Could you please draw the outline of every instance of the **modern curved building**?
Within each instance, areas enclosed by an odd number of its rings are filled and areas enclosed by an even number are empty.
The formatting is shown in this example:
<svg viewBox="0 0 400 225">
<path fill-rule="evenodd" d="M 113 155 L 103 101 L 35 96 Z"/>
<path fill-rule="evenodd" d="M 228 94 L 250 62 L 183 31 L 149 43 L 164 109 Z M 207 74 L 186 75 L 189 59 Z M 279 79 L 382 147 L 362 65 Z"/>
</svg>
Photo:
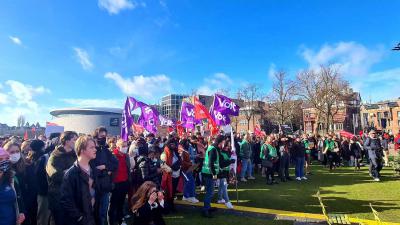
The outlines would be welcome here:
<svg viewBox="0 0 400 225">
<path fill-rule="evenodd" d="M 77 133 L 88 134 L 92 134 L 97 127 L 102 126 L 106 127 L 110 135 L 119 135 L 120 133 L 121 118 L 123 109 L 115 108 L 65 108 L 63 109 L 57 109 L 50 112 L 53 117 L 53 122 L 61 126 L 64 126 L 64 131 L 76 131 Z"/>
</svg>

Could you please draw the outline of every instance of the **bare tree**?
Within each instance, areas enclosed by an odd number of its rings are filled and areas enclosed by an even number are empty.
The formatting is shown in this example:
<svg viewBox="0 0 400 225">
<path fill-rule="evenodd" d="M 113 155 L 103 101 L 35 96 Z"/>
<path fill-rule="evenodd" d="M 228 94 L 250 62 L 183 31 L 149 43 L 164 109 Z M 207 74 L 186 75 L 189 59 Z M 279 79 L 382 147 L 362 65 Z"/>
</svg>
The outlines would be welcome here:
<svg viewBox="0 0 400 225">
<path fill-rule="evenodd" d="M 239 90 L 240 96 L 240 98 L 244 101 L 244 105 L 241 109 L 247 121 L 247 128 L 249 131 L 250 127 L 250 120 L 253 119 L 253 126 L 254 124 L 254 116 L 260 109 L 259 105 L 257 104 L 261 97 L 261 90 L 260 85 L 256 84 L 249 84 Z"/>
<path fill-rule="evenodd" d="M 333 66 L 321 66 L 318 71 L 316 70 L 306 70 L 299 73 L 297 77 L 298 81 L 297 86 L 297 94 L 300 96 L 314 108 L 316 109 L 316 119 L 317 123 L 324 121 L 325 127 L 327 133 L 334 123 L 334 117 L 338 112 L 340 108 L 344 106 L 344 103 L 348 97 L 348 92 L 349 86 L 347 81 L 343 80 L 337 68 Z"/>
<path fill-rule="evenodd" d="M 279 125 L 286 124 L 284 123 L 290 122 L 293 117 L 293 112 L 298 103 L 294 101 L 296 87 L 295 83 L 291 80 L 287 78 L 287 75 L 285 71 L 279 71 L 274 74 L 275 81 L 274 81 L 271 93 L 267 97 L 270 103 L 270 107 L 272 115 L 272 120 Z"/>
<path fill-rule="evenodd" d="M 24 116 L 23 115 L 19 115 L 21 116 L 18 116 L 17 121 L 17 127 L 23 127 L 25 124 L 26 120 Z"/>
</svg>

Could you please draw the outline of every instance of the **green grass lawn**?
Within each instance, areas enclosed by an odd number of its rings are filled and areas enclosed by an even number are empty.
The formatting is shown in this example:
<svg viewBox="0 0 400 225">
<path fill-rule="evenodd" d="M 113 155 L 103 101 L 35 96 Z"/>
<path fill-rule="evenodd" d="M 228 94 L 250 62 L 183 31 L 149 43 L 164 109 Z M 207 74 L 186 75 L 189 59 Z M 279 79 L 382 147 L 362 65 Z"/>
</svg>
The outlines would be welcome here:
<svg viewBox="0 0 400 225">
<path fill-rule="evenodd" d="M 319 187 L 325 205 L 327 206 L 327 211 L 331 213 L 346 213 L 353 217 L 368 219 L 373 219 L 369 205 L 370 202 L 380 214 L 383 221 L 390 222 L 400 222 L 400 179 L 394 177 L 391 168 L 383 169 L 381 182 L 375 182 L 368 176 L 368 167 L 363 167 L 360 172 L 354 172 L 353 168 L 346 167 L 338 169 L 331 173 L 326 169 L 316 164 L 312 169 L 313 175 L 310 175 L 308 181 L 292 181 L 271 186 L 265 184 L 265 179 L 257 175 L 257 180 L 239 184 L 238 188 L 239 192 L 239 205 L 255 207 L 321 214 L 322 212 L 315 194 Z M 236 193 L 234 189 L 230 189 L 229 194 L 231 201 L 236 205 Z M 202 194 L 198 198 L 202 200 Z"/>
</svg>

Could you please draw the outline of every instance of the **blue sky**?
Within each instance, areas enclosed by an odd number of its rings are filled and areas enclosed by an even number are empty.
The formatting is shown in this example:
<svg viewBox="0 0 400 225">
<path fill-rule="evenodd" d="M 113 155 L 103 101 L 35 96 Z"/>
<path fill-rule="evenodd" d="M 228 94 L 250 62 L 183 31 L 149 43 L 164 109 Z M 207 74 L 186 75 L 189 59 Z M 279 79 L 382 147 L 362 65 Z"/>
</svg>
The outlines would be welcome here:
<svg viewBox="0 0 400 225">
<path fill-rule="evenodd" d="M 201 93 L 209 94 L 221 88 L 233 90 L 249 82 L 261 84 L 266 94 L 271 86 L 271 74 L 278 69 L 285 69 L 293 78 L 299 70 L 324 64 L 333 63 L 340 65 L 345 79 L 349 80 L 354 89 L 361 92 L 363 100 L 373 101 L 398 98 L 397 85 L 400 81 L 400 53 L 389 50 L 400 41 L 400 16 L 397 10 L 400 6 L 400 1 L 353 1 L 248 1 L 242 0 L 226 1 L 151 0 L 147 1 L 131 0 L 55 0 L 31 1 L 3 0 L 0 5 L 0 123 L 16 124 L 18 114 L 24 114 L 29 121 L 42 122 L 52 120 L 48 113 L 51 109 L 75 106 L 99 106 L 122 107 L 125 96 L 130 95 L 149 103 L 156 103 L 162 95 L 172 92 L 188 94 L 195 90 Z"/>
</svg>

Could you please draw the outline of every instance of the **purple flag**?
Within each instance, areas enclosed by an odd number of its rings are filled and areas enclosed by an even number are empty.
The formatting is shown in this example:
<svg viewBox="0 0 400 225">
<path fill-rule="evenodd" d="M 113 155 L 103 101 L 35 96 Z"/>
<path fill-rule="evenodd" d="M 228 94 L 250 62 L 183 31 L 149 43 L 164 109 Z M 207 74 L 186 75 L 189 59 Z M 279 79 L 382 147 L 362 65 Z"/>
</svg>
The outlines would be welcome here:
<svg viewBox="0 0 400 225">
<path fill-rule="evenodd" d="M 121 137 L 124 141 L 128 141 L 129 130 L 130 128 L 133 124 L 133 118 L 131 114 L 131 110 L 130 97 L 127 97 L 122 115 L 121 124 Z"/>
<path fill-rule="evenodd" d="M 214 110 L 215 110 L 226 116 L 229 115 L 238 116 L 240 107 L 234 102 L 229 98 L 223 95 L 215 94 L 214 97 L 214 102 L 213 106 Z"/>
<path fill-rule="evenodd" d="M 213 118 L 216 123 L 216 125 L 221 126 L 227 125 L 231 123 L 229 115 L 223 114 L 222 112 L 215 110 L 211 105 L 210 112 L 212 118 Z"/>
<path fill-rule="evenodd" d="M 181 118 L 182 126 L 189 129 L 193 129 L 195 128 L 195 124 L 199 121 L 196 121 L 195 116 L 195 109 L 194 105 L 191 104 L 186 102 L 182 102 L 181 109 Z"/>
<path fill-rule="evenodd" d="M 160 125 L 160 126 L 164 126 L 175 127 L 175 124 L 173 120 L 163 116 L 164 115 L 159 115 Z"/>
<path fill-rule="evenodd" d="M 159 114 L 157 110 L 153 108 L 142 102 L 137 102 L 137 106 L 141 108 L 141 114 L 139 118 L 138 123 L 146 129 L 147 131 L 152 133 L 155 134 L 157 133 L 157 126 L 159 122 Z"/>
</svg>

